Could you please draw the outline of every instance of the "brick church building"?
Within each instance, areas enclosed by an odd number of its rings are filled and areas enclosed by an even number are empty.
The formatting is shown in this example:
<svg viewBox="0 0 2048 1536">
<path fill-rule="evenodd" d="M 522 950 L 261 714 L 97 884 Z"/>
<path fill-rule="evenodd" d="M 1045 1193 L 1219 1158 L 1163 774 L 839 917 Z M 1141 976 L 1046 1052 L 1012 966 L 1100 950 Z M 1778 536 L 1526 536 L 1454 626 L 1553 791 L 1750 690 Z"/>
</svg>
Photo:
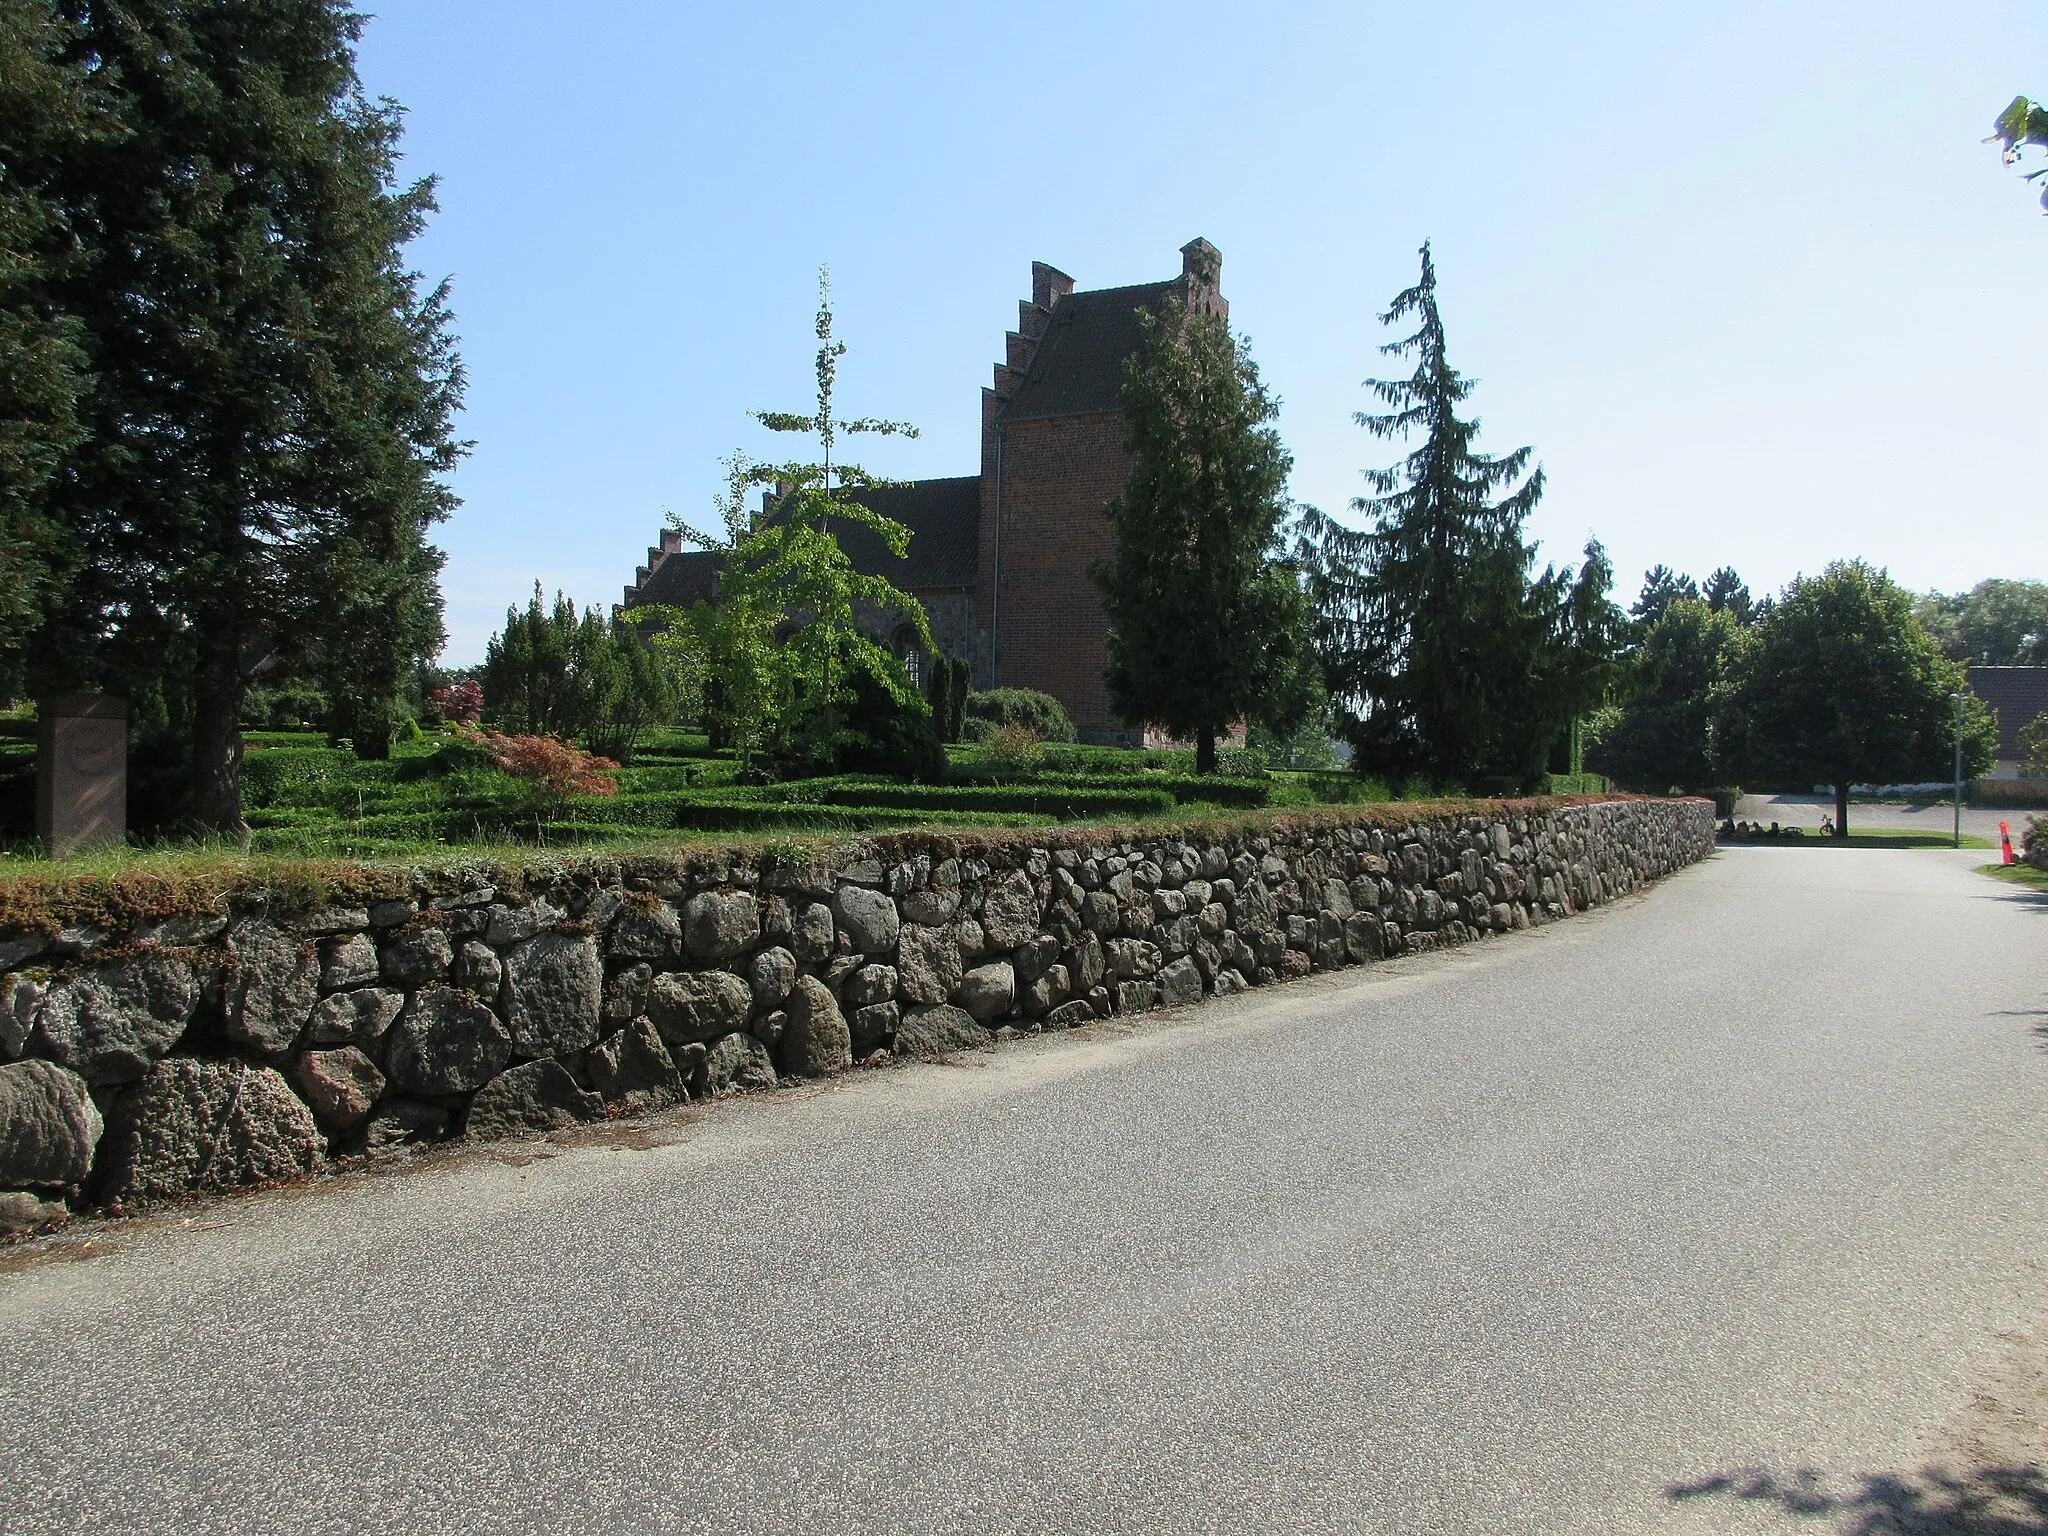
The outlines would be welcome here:
<svg viewBox="0 0 2048 1536">
<path fill-rule="evenodd" d="M 884 576 L 920 600 L 938 646 L 970 662 L 975 688 L 1022 687 L 1049 692 L 1067 706 L 1083 741 L 1135 744 L 1139 735 L 1113 716 L 1104 684 L 1106 617 L 1086 569 L 1111 553 L 1113 540 L 1103 507 L 1124 485 L 1127 469 L 1119 395 L 1124 361 L 1142 342 L 1139 314 L 1177 297 L 1191 309 L 1228 317 L 1220 287 L 1220 254 L 1206 239 L 1182 247 L 1182 272 L 1175 279 L 1079 292 L 1071 277 L 1043 263 L 1032 263 L 1032 290 L 981 398 L 980 472 L 858 492 L 860 501 L 911 529 L 907 556 L 896 560 L 865 528 L 838 529 L 842 546 L 858 569 Z M 683 549 L 679 535 L 666 531 L 625 593 L 625 607 L 654 603 L 686 607 L 714 596 L 720 555 Z M 923 668 L 900 615 L 875 614 L 863 626 L 905 658 L 915 675 Z"/>
</svg>

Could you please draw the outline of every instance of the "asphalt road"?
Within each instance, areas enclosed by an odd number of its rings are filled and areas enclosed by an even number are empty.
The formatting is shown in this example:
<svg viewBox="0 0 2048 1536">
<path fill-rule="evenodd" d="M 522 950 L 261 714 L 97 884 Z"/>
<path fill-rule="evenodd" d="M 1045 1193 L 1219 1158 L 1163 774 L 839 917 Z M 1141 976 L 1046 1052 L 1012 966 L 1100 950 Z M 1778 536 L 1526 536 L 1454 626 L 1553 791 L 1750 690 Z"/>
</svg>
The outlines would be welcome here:
<svg viewBox="0 0 2048 1536">
<path fill-rule="evenodd" d="M 107 1229 L 100 1257 L 0 1272 L 0 1527 L 10 1532 L 1625 1532 L 1895 1530 L 1868 1510 L 1922 1498 L 1929 1458 L 1990 1459 L 1970 1416 L 2026 1435 L 2038 1326 L 2048 1306 L 2047 906 L 1971 872 L 1967 854 L 1804 848 L 1734 848 L 1617 907 L 1533 933 L 942 1065 L 856 1075 L 829 1089 L 735 1101 L 670 1126 L 671 1143 L 535 1147 Z"/>
</svg>

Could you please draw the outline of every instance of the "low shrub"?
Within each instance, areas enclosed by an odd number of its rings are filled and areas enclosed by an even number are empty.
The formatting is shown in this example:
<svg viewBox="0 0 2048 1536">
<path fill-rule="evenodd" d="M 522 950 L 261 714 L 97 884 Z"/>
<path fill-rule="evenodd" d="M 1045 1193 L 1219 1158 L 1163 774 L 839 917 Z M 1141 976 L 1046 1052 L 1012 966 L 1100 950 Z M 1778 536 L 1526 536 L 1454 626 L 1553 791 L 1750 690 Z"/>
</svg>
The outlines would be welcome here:
<svg viewBox="0 0 2048 1536">
<path fill-rule="evenodd" d="M 1029 769 L 1037 765 L 1043 754 L 1040 735 L 1028 725 L 1007 724 L 998 728 L 986 743 L 988 760 L 1000 768 L 1014 770 Z"/>
<path fill-rule="evenodd" d="M 1171 812 L 1178 802 L 1172 794 L 1154 789 L 1098 788 L 1040 783 L 1036 784 L 916 786 L 853 784 L 814 790 L 822 804 L 928 811 L 970 811 L 1048 815 L 1064 820 L 1156 816 Z"/>
<path fill-rule="evenodd" d="M 988 721 L 993 726 L 1023 725 L 1035 731 L 1040 741 L 1074 743 L 1078 734 L 1064 706 L 1051 695 L 1037 690 L 1005 688 L 969 693 L 965 706 L 967 719 Z M 963 737 L 975 739 L 963 721 Z"/>
</svg>

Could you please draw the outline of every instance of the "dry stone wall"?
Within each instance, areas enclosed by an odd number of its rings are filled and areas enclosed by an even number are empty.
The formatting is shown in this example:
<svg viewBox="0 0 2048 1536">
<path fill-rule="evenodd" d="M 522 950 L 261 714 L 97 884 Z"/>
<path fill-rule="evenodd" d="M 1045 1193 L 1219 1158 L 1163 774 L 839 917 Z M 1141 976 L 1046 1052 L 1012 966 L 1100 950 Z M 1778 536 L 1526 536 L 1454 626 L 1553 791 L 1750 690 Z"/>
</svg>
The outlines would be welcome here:
<svg viewBox="0 0 2048 1536">
<path fill-rule="evenodd" d="M 961 843 L 904 835 L 803 863 L 765 851 L 630 861 L 588 859 L 544 870 L 440 872 L 406 879 L 399 898 L 307 908 L 255 889 L 228 894 L 213 911 L 153 915 L 118 928 L 79 922 L 0 932 L 0 1228 L 21 1230 L 89 1205 L 113 1209 L 301 1177 L 330 1162 L 446 1139 L 553 1129 L 871 1064 L 977 1048 L 1014 1033 L 1053 1030 L 1540 925 L 1624 894 L 1713 850 L 1713 807 L 1703 800 L 1517 804 L 1401 825 L 1381 813 L 1278 820 L 1222 835 L 1020 831 Z"/>
</svg>

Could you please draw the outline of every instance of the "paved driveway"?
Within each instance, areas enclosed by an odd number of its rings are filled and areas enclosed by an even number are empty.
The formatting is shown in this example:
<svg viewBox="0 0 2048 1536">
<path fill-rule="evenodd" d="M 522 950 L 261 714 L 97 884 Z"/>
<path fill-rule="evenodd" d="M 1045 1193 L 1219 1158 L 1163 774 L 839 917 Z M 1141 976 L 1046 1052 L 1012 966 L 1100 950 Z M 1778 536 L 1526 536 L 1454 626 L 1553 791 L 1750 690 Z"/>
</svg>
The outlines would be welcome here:
<svg viewBox="0 0 2048 1536">
<path fill-rule="evenodd" d="M 658 1137 L 488 1156 L 109 1231 L 104 1257 L 0 1273 L 0 1527 L 12 1532 L 1648 1532 L 1902 1529 L 1859 1517 L 1942 1495 L 1914 1469 L 2015 1460 L 2034 1411 L 2048 1271 L 2047 909 L 1943 852 L 1733 848 L 1638 899 L 1537 932 L 1197 1008 L 1182 1016 L 715 1107 Z"/>
</svg>

